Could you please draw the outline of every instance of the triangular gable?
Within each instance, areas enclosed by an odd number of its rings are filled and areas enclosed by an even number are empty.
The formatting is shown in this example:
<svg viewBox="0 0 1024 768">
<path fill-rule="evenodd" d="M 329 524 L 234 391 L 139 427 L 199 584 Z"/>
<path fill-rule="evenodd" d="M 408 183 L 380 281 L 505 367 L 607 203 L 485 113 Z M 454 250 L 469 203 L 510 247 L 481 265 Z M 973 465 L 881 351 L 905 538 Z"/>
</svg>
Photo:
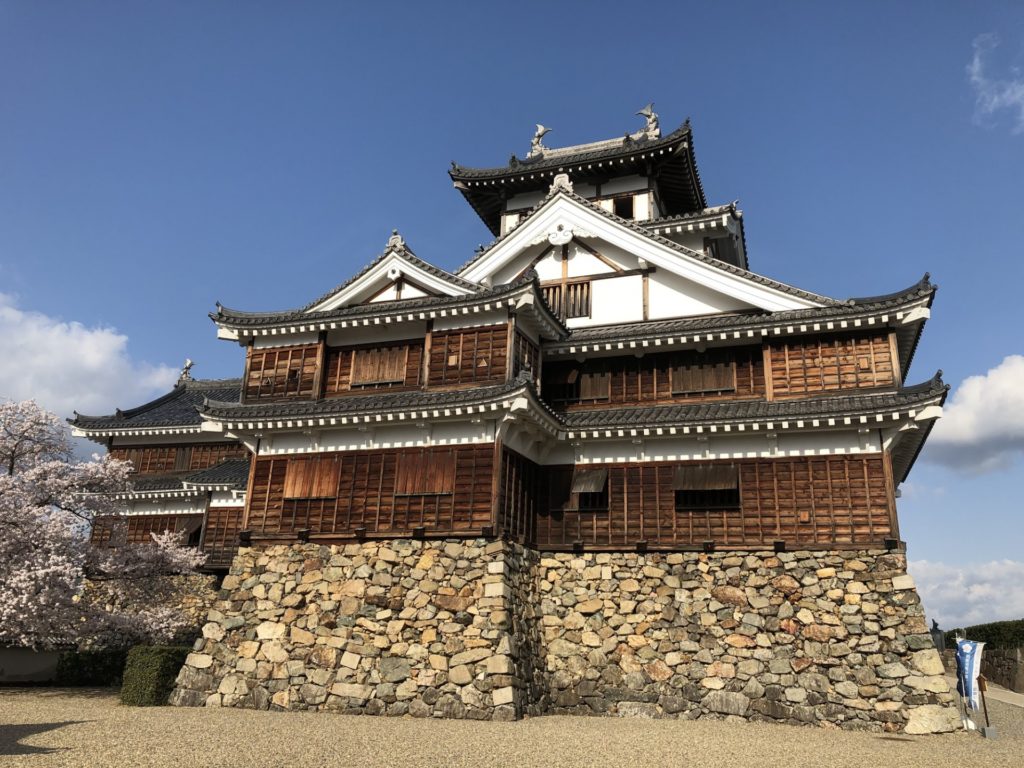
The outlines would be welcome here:
<svg viewBox="0 0 1024 768">
<path fill-rule="evenodd" d="M 743 308 L 754 308 L 767 311 L 781 311 L 824 306 L 837 303 L 831 299 L 801 290 L 722 262 L 653 234 L 633 222 L 622 219 L 598 207 L 564 187 L 556 187 L 517 227 L 458 271 L 460 277 L 477 283 L 500 282 L 536 260 L 550 244 L 568 243 L 579 239 L 614 260 L 613 253 L 625 254 L 637 263 L 652 266 L 663 273 L 669 273 L 680 291 L 701 294 L 699 303 L 710 307 L 710 311 L 730 311 Z M 620 264 L 627 269 L 632 265 Z"/>
<path fill-rule="evenodd" d="M 436 267 L 418 258 L 406 245 L 403 239 L 396 232 L 388 240 L 387 249 L 362 270 L 347 281 L 305 307 L 306 312 L 330 311 L 344 307 L 373 301 L 392 300 L 397 297 L 388 298 L 388 288 L 398 283 L 410 286 L 409 294 L 398 297 L 407 298 L 426 296 L 465 296 L 480 290 L 479 286 L 467 280 Z"/>
</svg>

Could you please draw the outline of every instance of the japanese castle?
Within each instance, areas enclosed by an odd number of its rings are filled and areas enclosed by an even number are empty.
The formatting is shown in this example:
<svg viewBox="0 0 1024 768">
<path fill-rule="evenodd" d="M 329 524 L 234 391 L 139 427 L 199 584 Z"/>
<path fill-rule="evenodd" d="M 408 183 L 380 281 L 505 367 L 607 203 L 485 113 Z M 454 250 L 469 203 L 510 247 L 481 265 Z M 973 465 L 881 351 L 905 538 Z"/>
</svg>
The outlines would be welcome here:
<svg viewBox="0 0 1024 768">
<path fill-rule="evenodd" d="M 238 553 L 321 546 L 339 552 L 379 542 L 499 542 L 563 562 L 686 562 L 742 562 L 753 552 L 781 575 L 792 551 L 842 558 L 845 552 L 903 555 L 895 500 L 940 412 L 948 389 L 939 374 L 911 377 L 910 368 L 937 289 L 927 276 L 902 290 L 864 298 L 832 298 L 752 272 L 741 211 L 735 203 L 709 205 L 698 171 L 690 122 L 664 135 L 651 105 L 640 112 L 646 124 L 620 138 L 561 148 L 548 147 L 540 124 L 525 155 L 490 169 L 451 164 L 449 178 L 495 239 L 452 270 L 426 262 L 396 230 L 376 257 L 334 289 L 312 286 L 306 306 L 273 312 L 217 306 L 211 315 L 218 337 L 245 350 L 245 367 L 236 380 L 199 381 L 186 368 L 174 390 L 152 402 L 100 418 L 75 414 L 73 429 L 133 463 L 137 473 L 122 516 L 96 522 L 93 541 L 112 546 L 147 540 L 151 531 L 179 529 L 210 555 L 208 568 L 226 570 Z M 517 715 L 537 705 L 519 682 L 513 703 Z M 249 692 L 246 706 L 279 704 L 290 699 L 255 700 Z M 551 693 L 544 711 L 558 711 Z"/>
</svg>

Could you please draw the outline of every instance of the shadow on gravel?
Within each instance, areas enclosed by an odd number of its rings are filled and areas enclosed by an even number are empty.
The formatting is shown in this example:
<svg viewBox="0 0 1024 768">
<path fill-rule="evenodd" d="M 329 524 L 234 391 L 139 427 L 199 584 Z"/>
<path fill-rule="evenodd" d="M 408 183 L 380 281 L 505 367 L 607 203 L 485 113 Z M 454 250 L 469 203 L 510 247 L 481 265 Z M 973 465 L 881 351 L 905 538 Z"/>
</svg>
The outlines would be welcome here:
<svg viewBox="0 0 1024 768">
<path fill-rule="evenodd" d="M 52 687 L 30 686 L 0 686 L 0 697 L 15 697 L 19 696 L 37 698 L 103 698 L 119 695 L 120 688 L 114 687 Z"/>
<path fill-rule="evenodd" d="M 19 743 L 23 739 L 66 726 L 90 721 L 65 721 L 61 722 L 11 725 L 0 725 L 0 756 L 8 756 L 34 754 L 47 754 L 58 751 L 58 748 L 39 747 Z"/>
</svg>

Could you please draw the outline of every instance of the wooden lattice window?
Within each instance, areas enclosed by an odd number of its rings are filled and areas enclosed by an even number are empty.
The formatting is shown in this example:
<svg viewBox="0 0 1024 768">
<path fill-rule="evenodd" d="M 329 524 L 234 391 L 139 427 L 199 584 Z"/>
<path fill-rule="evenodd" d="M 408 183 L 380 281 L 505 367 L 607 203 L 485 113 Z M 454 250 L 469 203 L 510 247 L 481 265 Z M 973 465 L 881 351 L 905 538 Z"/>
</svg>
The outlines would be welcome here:
<svg viewBox="0 0 1024 768">
<path fill-rule="evenodd" d="M 352 387 L 400 383 L 405 382 L 409 349 L 407 345 L 367 348 L 356 350 L 353 355 L 351 382 Z"/>
<path fill-rule="evenodd" d="M 403 453 L 398 455 L 397 460 L 395 480 L 395 496 L 452 494 L 455 489 L 455 476 L 456 460 L 454 451 L 443 452 L 435 451 L 428 453 Z"/>
<path fill-rule="evenodd" d="M 675 507 L 677 511 L 693 511 L 740 508 L 739 474 L 737 465 L 731 464 L 689 464 L 676 467 L 673 478 L 673 487 L 675 494 Z"/>
<path fill-rule="evenodd" d="M 554 314 L 563 320 L 591 316 L 591 280 L 578 280 L 573 282 L 567 282 L 542 286 L 542 295 Z"/>
</svg>

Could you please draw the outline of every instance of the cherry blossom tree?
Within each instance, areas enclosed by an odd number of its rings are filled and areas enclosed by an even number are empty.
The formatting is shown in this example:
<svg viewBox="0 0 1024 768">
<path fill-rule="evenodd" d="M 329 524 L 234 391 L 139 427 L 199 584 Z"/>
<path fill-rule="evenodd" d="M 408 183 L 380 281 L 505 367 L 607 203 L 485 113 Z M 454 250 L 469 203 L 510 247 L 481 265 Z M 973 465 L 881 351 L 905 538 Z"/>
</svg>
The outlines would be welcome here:
<svg viewBox="0 0 1024 768">
<path fill-rule="evenodd" d="M 131 464 L 107 456 L 87 462 L 74 461 L 65 424 L 32 401 L 0 403 L 0 646 L 63 647 L 74 645 L 122 645 L 140 641 L 167 642 L 189 627 L 191 620 L 180 608 L 181 583 L 172 576 L 192 574 L 206 556 L 183 545 L 175 533 L 155 535 L 151 544 L 111 548 L 92 547 L 88 539 L 91 522 L 97 514 L 118 514 L 122 510 L 114 495 L 127 487 Z"/>
</svg>

